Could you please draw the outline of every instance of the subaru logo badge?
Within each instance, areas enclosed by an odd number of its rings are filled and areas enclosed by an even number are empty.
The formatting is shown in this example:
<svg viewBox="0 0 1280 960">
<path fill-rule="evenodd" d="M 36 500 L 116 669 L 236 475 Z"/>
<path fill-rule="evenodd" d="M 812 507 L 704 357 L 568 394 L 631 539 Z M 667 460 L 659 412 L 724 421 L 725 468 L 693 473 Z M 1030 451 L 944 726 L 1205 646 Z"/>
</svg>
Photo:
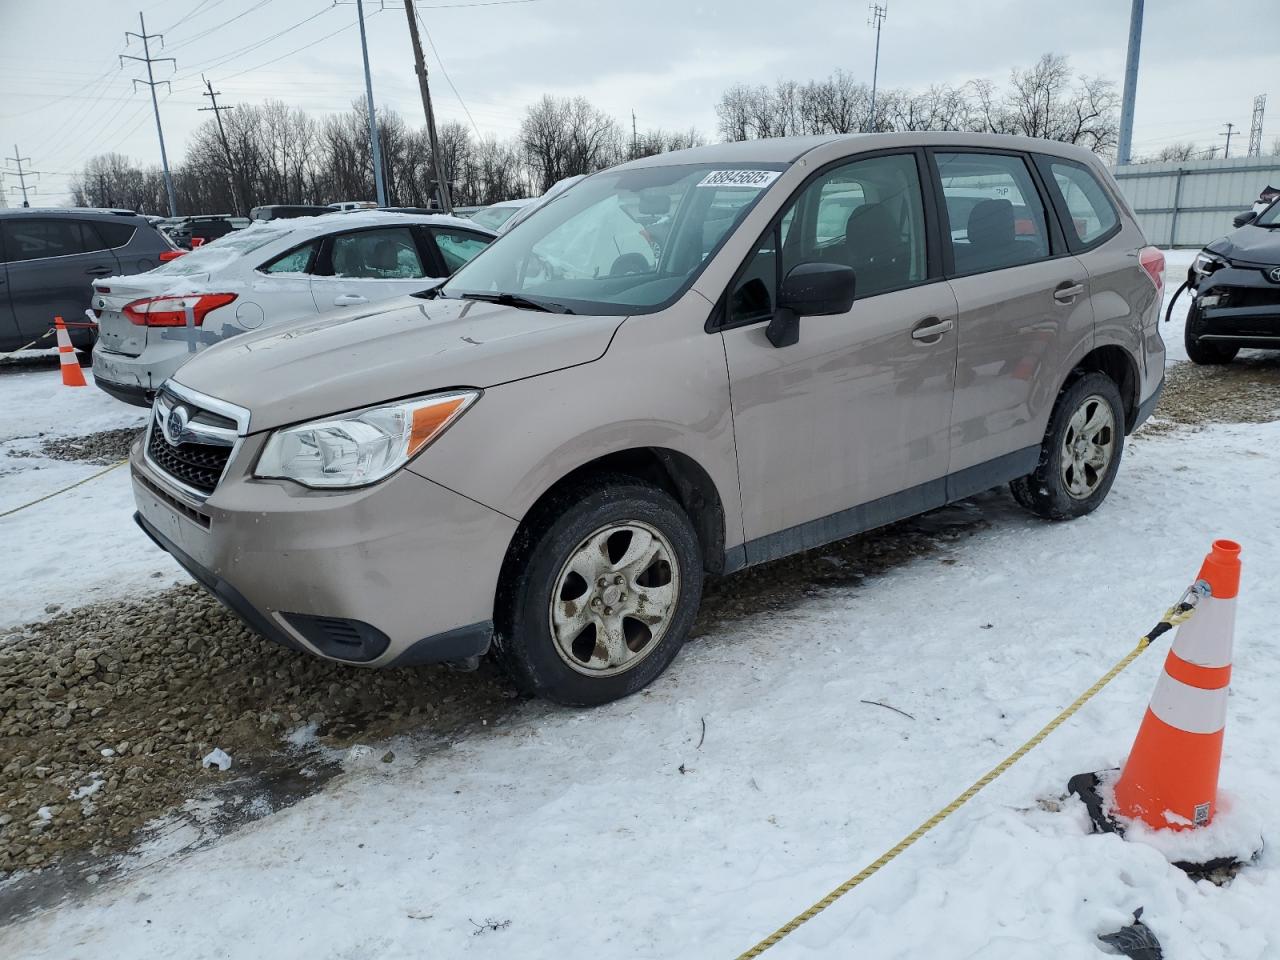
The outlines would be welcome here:
<svg viewBox="0 0 1280 960">
<path fill-rule="evenodd" d="M 171 445 L 178 445 L 190 419 L 190 414 L 186 407 L 179 405 L 172 409 L 166 422 L 164 431 L 166 438 Z"/>
<path fill-rule="evenodd" d="M 1273 282 L 1280 283 L 1280 267 L 1274 267 L 1268 273 L 1268 278 Z"/>
</svg>

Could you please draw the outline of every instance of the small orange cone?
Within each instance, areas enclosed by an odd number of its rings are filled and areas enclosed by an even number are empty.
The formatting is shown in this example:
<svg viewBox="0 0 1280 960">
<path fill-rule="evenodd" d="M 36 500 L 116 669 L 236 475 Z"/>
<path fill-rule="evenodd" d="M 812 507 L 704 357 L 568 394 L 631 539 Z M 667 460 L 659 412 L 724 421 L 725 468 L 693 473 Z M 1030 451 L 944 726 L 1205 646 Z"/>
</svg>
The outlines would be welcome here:
<svg viewBox="0 0 1280 960">
<path fill-rule="evenodd" d="M 1154 829 L 1197 827 L 1208 824 L 1214 816 L 1231 668 L 1235 610 L 1240 574 L 1240 545 L 1230 540 L 1217 540 L 1203 563 L 1198 579 L 1208 583 L 1211 593 L 1201 600 L 1193 618 L 1179 627 L 1141 726 L 1115 788 L 1115 813 L 1131 819 L 1140 819 Z"/>
<path fill-rule="evenodd" d="M 71 343 L 70 338 L 62 317 L 58 315 L 55 319 L 56 337 L 60 358 L 62 380 L 63 386 L 82 387 L 87 386 L 75 349 Z"/>
</svg>

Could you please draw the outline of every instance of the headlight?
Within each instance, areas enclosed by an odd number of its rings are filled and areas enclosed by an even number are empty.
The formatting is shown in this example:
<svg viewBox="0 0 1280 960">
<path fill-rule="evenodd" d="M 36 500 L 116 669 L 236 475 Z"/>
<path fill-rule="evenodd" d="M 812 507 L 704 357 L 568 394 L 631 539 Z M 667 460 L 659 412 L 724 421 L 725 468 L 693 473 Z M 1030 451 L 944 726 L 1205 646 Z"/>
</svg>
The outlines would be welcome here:
<svg viewBox="0 0 1280 960">
<path fill-rule="evenodd" d="M 1196 274 L 1204 276 L 1229 265 L 1227 261 L 1221 257 L 1206 251 L 1201 251 L 1196 257 L 1192 265 L 1192 269 Z"/>
<path fill-rule="evenodd" d="M 254 473 L 256 477 L 290 479 L 310 487 L 357 487 L 377 482 L 400 468 L 455 422 L 480 396 L 480 391 L 470 390 L 431 395 L 354 412 L 278 430 L 268 440 Z"/>
</svg>

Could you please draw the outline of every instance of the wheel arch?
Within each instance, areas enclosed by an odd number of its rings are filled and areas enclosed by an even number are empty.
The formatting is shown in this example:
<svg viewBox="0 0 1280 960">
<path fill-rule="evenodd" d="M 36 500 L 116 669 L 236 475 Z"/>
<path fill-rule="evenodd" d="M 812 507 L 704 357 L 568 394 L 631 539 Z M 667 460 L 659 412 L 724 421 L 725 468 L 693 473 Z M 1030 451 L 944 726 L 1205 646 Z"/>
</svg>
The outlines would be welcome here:
<svg viewBox="0 0 1280 960">
<path fill-rule="evenodd" d="M 1077 360 L 1059 390 L 1059 396 L 1077 380 L 1088 373 L 1097 372 L 1105 375 L 1115 383 L 1120 394 L 1123 407 L 1126 434 L 1130 433 L 1136 425 L 1139 408 L 1139 399 L 1140 380 L 1138 362 L 1127 349 L 1117 344 L 1102 344 L 1092 348 Z"/>
</svg>

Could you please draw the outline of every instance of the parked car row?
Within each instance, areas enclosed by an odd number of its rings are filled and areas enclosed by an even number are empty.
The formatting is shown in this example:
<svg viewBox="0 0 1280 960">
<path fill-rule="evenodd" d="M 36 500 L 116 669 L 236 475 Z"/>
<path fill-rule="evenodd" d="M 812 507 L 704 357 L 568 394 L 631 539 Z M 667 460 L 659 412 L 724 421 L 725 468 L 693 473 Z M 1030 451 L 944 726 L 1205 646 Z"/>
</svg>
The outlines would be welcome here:
<svg viewBox="0 0 1280 960">
<path fill-rule="evenodd" d="M 568 704 L 598 704 L 638 691 L 664 671 L 692 629 L 704 579 L 805 550 L 1007 483 L 1018 503 L 1055 521 L 1087 515 L 1105 500 L 1120 466 L 1125 436 L 1152 413 L 1163 385 L 1164 347 L 1158 330 L 1165 258 L 1147 242 L 1106 168 L 1088 150 L 1049 141 L 975 134 L 917 133 L 746 141 L 658 155 L 597 173 L 548 200 L 444 281 L 380 304 L 363 303 L 258 330 L 257 289 L 284 282 L 304 315 L 350 296 L 351 270 L 380 272 L 365 283 L 396 282 L 406 270 L 453 269 L 438 227 L 371 213 L 314 219 L 314 235 L 276 236 L 270 223 L 227 237 L 152 274 L 191 282 L 162 292 L 102 282 L 103 359 L 209 347 L 159 383 L 148 431 L 130 455 L 139 525 L 254 630 L 282 644 L 342 663 L 377 666 L 444 661 L 470 666 L 492 649 L 523 689 Z M 208 307 L 198 328 L 176 329 L 197 306 Z M 484 220 L 450 222 L 451 243 Z"/>
<path fill-rule="evenodd" d="M 117 398 L 140 405 L 150 405 L 160 384 L 201 349 L 239 334 L 345 306 L 364 305 L 417 292 L 448 276 L 490 243 L 496 234 L 462 219 L 439 216 L 406 215 L 375 211 L 261 222 L 145 273 L 110 278 L 94 282 L 92 309 L 99 322 L 99 338 L 92 357 L 97 385 Z"/>
</svg>

